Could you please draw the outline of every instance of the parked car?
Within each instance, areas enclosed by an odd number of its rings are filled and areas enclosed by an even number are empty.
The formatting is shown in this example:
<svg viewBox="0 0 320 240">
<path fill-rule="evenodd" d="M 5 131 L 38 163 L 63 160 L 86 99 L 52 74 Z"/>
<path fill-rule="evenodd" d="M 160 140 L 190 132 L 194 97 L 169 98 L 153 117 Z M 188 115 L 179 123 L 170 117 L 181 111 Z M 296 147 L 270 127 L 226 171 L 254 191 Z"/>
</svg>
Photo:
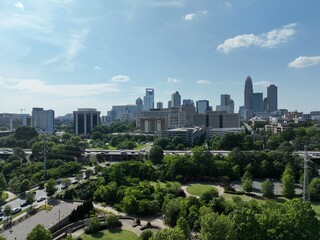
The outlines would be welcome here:
<svg viewBox="0 0 320 240">
<path fill-rule="evenodd" d="M 37 198 L 37 202 L 40 202 L 46 199 L 46 197 L 42 196 L 41 196 Z"/>
<path fill-rule="evenodd" d="M 12 214 L 15 214 L 21 211 L 22 210 L 21 207 L 17 207 L 12 209 Z"/>
<path fill-rule="evenodd" d="M 26 202 L 21 203 L 20 206 L 20 207 L 24 207 L 28 205 L 29 203 L 25 201 Z"/>
</svg>

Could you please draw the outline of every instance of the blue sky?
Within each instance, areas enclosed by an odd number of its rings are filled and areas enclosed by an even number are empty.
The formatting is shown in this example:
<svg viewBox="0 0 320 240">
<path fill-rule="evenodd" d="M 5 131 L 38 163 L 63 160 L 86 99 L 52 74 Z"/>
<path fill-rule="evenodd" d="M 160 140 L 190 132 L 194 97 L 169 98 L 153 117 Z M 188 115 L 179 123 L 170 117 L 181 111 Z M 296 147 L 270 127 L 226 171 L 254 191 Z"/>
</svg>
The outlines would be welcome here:
<svg viewBox="0 0 320 240">
<path fill-rule="evenodd" d="M 155 88 L 155 101 L 163 101 L 165 107 L 172 93 L 178 89 L 183 99 L 190 98 L 194 100 L 207 99 L 212 106 L 220 104 L 220 94 L 230 94 L 235 101 L 236 109 L 243 104 L 244 81 L 249 74 L 254 82 L 254 91 L 266 93 L 266 86 L 272 83 L 278 86 L 278 107 L 307 112 L 320 109 L 320 27 L 320 0 L 297 1 L 287 0 L 231 0 L 227 1 L 219 0 L 96 0 L 92 1 L 80 0 L 28 0 L 22 1 L 1 0 L 0 15 L 0 112 L 21 112 L 16 109 L 26 109 L 25 113 L 30 113 L 33 106 L 56 110 L 56 116 L 71 112 L 80 107 L 95 107 L 105 115 L 112 105 L 134 104 L 136 97 L 143 97 L 146 87 Z"/>
</svg>

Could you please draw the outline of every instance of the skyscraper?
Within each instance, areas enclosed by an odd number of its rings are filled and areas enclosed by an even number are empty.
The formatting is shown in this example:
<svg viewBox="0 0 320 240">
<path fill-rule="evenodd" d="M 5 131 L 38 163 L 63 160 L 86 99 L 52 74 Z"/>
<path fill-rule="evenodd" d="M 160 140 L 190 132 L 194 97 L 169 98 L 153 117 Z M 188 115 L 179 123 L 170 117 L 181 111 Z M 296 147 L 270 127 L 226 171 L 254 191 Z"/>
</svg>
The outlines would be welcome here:
<svg viewBox="0 0 320 240">
<path fill-rule="evenodd" d="M 178 91 L 177 91 L 173 93 L 172 92 L 171 99 L 171 107 L 176 108 L 180 108 L 181 104 L 181 97 Z"/>
<path fill-rule="evenodd" d="M 143 109 L 143 101 L 140 97 L 136 99 L 137 113 L 140 113 Z"/>
<path fill-rule="evenodd" d="M 158 103 L 157 101 L 157 109 L 163 109 L 163 102 L 159 101 Z"/>
<path fill-rule="evenodd" d="M 263 93 L 253 93 L 253 113 L 262 112 L 263 112 Z"/>
<path fill-rule="evenodd" d="M 198 100 L 200 101 L 196 101 L 196 105 L 197 113 L 200 114 L 207 113 L 205 112 L 209 111 L 209 101 L 207 100 Z"/>
<path fill-rule="evenodd" d="M 244 98 L 244 103 L 245 111 L 247 111 L 247 117 L 250 118 L 252 117 L 253 107 L 253 91 L 252 80 L 250 76 L 249 75 L 246 79 L 245 83 Z"/>
<path fill-rule="evenodd" d="M 144 105 L 144 110 L 149 110 L 154 108 L 154 89 L 150 88 L 146 88 L 146 95 L 144 97 L 144 101 L 143 99 Z"/>
<path fill-rule="evenodd" d="M 229 94 L 222 94 L 221 97 L 221 101 L 220 105 L 217 105 L 216 107 L 216 111 L 225 111 L 229 113 L 234 113 L 234 101 L 231 99 Z"/>
<path fill-rule="evenodd" d="M 32 111 L 32 127 L 34 127 L 38 132 L 42 133 L 53 134 L 54 132 L 54 111 L 52 110 L 45 110 L 42 108 L 33 108 Z"/>
<path fill-rule="evenodd" d="M 277 110 L 278 109 L 277 92 L 277 88 L 274 84 L 270 85 L 267 89 L 268 108 L 268 112 L 272 112 Z"/>
</svg>

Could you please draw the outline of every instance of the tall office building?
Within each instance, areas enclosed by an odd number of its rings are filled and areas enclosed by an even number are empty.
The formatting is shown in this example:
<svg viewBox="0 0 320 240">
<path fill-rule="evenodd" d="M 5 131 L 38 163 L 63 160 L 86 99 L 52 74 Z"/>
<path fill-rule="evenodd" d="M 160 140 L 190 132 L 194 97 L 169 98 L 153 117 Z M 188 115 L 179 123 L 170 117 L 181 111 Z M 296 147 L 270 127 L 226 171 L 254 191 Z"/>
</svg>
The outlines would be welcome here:
<svg viewBox="0 0 320 240">
<path fill-rule="evenodd" d="M 262 112 L 263 112 L 263 93 L 253 93 L 253 113 Z"/>
<path fill-rule="evenodd" d="M 171 99 L 171 107 L 176 108 L 180 108 L 181 104 L 181 97 L 178 91 L 177 91 L 173 93 L 172 92 Z"/>
<path fill-rule="evenodd" d="M 157 101 L 157 109 L 163 109 L 163 102 L 159 101 L 158 103 Z"/>
<path fill-rule="evenodd" d="M 196 100 L 196 105 L 197 113 L 199 114 L 203 114 L 207 112 L 207 110 L 208 112 L 210 108 L 209 105 L 209 101 L 207 100 L 198 100 L 197 102 Z"/>
<path fill-rule="evenodd" d="M 193 117 L 195 113 L 195 108 L 194 103 L 192 99 L 184 99 L 182 104 L 180 108 L 181 110 L 182 111 L 186 113 L 186 126 L 189 127 L 193 127 Z"/>
<path fill-rule="evenodd" d="M 154 108 L 154 89 L 150 88 L 146 88 L 146 95 L 144 97 L 144 101 L 143 99 L 144 105 L 144 110 L 149 110 Z"/>
<path fill-rule="evenodd" d="M 216 107 L 216 111 L 225 111 L 229 113 L 234 113 L 234 102 L 231 98 L 229 94 L 222 94 L 221 97 L 221 101 L 220 105 L 217 105 Z"/>
<path fill-rule="evenodd" d="M 253 109 L 253 89 L 252 80 L 250 76 L 249 75 L 246 79 L 245 83 L 244 98 L 244 106 L 248 111 L 252 111 Z"/>
<path fill-rule="evenodd" d="M 136 99 L 137 113 L 140 113 L 143 109 L 143 101 L 140 97 Z"/>
<path fill-rule="evenodd" d="M 54 132 L 54 111 L 52 110 L 45 110 L 42 108 L 33 108 L 32 111 L 32 127 L 33 127 L 40 133 L 53 134 Z"/>
<path fill-rule="evenodd" d="M 79 134 L 88 134 L 92 132 L 93 128 L 99 125 L 100 123 L 100 111 L 98 111 L 94 108 L 79 108 L 78 110 L 73 112 L 74 116 L 74 133 L 78 135 Z"/>
<path fill-rule="evenodd" d="M 244 96 L 244 107 L 245 119 L 250 119 L 253 115 L 253 89 L 252 80 L 250 76 L 249 75 L 246 79 L 245 83 Z"/>
<path fill-rule="evenodd" d="M 272 112 L 277 110 L 278 108 L 277 92 L 277 88 L 274 84 L 270 85 L 267 89 L 268 108 L 268 112 Z"/>
</svg>

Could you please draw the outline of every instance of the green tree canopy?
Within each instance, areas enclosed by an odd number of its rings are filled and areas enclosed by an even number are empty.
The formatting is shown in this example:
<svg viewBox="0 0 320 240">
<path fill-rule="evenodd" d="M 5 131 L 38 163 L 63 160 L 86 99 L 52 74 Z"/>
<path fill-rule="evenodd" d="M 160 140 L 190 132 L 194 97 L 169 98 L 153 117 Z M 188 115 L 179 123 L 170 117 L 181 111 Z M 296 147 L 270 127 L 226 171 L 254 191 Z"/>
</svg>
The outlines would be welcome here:
<svg viewBox="0 0 320 240">
<path fill-rule="evenodd" d="M 38 225 L 34 227 L 30 233 L 28 234 L 26 239 L 29 240 L 52 240 L 53 238 L 51 232 L 42 225 L 40 224 L 38 224 Z"/>
<path fill-rule="evenodd" d="M 149 158 L 152 162 L 154 164 L 160 164 L 162 162 L 163 158 L 164 155 L 163 150 L 159 145 L 156 145 L 152 147 L 149 152 Z"/>
</svg>

